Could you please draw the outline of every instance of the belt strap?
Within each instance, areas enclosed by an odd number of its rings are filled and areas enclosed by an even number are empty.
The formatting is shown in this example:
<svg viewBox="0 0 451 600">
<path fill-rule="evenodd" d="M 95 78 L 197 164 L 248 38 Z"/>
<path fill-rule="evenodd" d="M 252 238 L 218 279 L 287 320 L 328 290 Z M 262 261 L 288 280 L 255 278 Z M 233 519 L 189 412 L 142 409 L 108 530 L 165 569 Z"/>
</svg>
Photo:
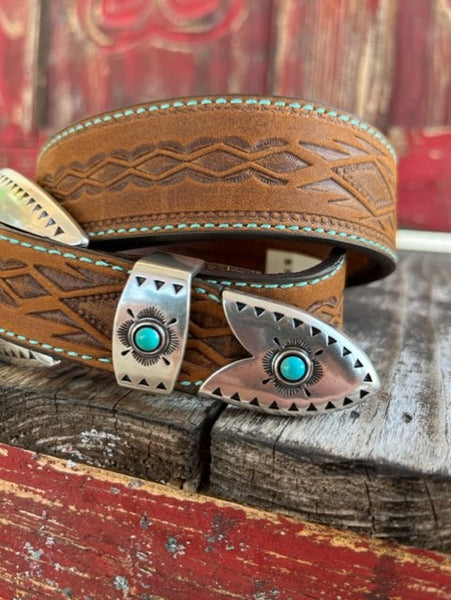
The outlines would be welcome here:
<svg viewBox="0 0 451 600">
<path fill-rule="evenodd" d="M 194 393 L 215 371 L 249 355 L 231 320 L 230 302 L 227 317 L 223 290 L 238 291 L 301 309 L 333 325 L 341 326 L 346 270 L 349 284 L 369 281 L 390 273 L 395 266 L 395 161 L 392 149 L 381 133 L 350 115 L 308 103 L 280 98 L 232 97 L 189 98 L 133 107 L 87 119 L 58 133 L 43 148 L 37 166 L 37 181 L 87 233 L 91 248 L 71 248 L 57 242 L 58 234 L 50 241 L 0 226 L 0 337 L 23 347 L 113 371 L 111 344 L 115 311 L 138 254 L 145 255 L 147 246 L 163 247 L 207 261 L 206 267 L 192 280 L 189 337 L 176 387 Z M 268 249 L 304 252 L 320 259 L 317 266 L 295 273 L 264 274 L 264 258 Z M 53 220 L 30 203 L 29 219 Z M 26 204 L 26 193 L 15 190 Z"/>
<path fill-rule="evenodd" d="M 351 115 L 313 104 L 281 98 L 226 97 L 192 98 L 136 106 L 81 121 L 55 135 L 42 150 L 37 167 L 37 182 L 60 202 L 94 241 L 146 236 L 156 240 L 198 238 L 204 236 L 271 236 L 291 240 L 295 244 L 304 239 L 348 249 L 348 273 L 352 282 L 365 282 L 385 275 L 393 270 L 395 262 L 395 161 L 393 149 L 381 133 Z"/>
</svg>

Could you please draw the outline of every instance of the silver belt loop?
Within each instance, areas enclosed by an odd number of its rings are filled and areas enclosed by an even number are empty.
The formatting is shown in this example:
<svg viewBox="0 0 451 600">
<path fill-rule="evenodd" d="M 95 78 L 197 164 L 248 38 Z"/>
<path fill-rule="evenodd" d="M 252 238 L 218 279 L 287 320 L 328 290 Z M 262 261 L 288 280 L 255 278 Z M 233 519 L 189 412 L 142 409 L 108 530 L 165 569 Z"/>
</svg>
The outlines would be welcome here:
<svg viewBox="0 0 451 600">
<path fill-rule="evenodd" d="M 181 369 L 187 341 L 190 309 L 191 285 L 192 278 L 204 267 L 204 262 L 197 259 L 157 251 L 136 262 L 131 272 L 118 304 L 114 321 L 112 346 L 113 362 L 117 382 L 122 386 L 144 390 L 156 394 L 169 395 L 173 390 Z"/>
</svg>

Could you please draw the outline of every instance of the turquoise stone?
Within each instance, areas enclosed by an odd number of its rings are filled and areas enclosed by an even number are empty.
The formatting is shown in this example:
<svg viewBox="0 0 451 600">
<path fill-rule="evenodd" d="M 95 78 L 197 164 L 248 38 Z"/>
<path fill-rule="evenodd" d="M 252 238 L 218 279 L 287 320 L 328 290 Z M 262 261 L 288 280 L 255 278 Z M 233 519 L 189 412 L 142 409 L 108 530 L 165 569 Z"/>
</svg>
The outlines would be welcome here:
<svg viewBox="0 0 451 600">
<path fill-rule="evenodd" d="M 144 325 L 135 331 L 134 336 L 134 343 L 136 347 L 143 352 L 152 352 L 158 349 L 160 345 L 162 340 L 161 335 L 157 328 L 150 325 Z"/>
<path fill-rule="evenodd" d="M 298 355 L 293 354 L 285 357 L 280 361 L 279 367 L 279 371 L 282 377 L 287 381 L 292 382 L 296 382 L 302 380 L 305 376 L 308 370 L 308 366 L 305 359 Z"/>
</svg>

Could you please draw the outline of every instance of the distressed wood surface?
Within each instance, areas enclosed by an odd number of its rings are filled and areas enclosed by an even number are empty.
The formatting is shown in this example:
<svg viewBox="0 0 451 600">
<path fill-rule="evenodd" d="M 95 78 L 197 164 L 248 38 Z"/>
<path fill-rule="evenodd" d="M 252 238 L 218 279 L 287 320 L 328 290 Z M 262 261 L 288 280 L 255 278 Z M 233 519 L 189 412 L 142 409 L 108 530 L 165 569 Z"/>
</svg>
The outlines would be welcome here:
<svg viewBox="0 0 451 600">
<path fill-rule="evenodd" d="M 336 414 L 298 420 L 258 415 L 224 406 L 218 401 L 202 400 L 178 394 L 169 399 L 151 397 L 116 386 L 112 377 L 84 367 L 29 371 L 6 365 L 0 368 L 0 441 L 176 486 L 207 491 L 211 495 L 301 516 L 302 518 L 402 542 L 447 551 L 451 549 L 451 470 L 449 433 L 451 426 L 451 272 L 449 256 L 413 253 L 403 256 L 397 272 L 385 281 L 349 291 L 346 305 L 347 331 L 369 353 L 383 381 L 381 394 L 358 407 Z"/>
<path fill-rule="evenodd" d="M 271 91 L 278 94 L 312 99 L 350 111 L 380 127 L 386 126 L 391 94 L 391 78 L 394 61 L 396 13 L 396 3 L 391 0 L 322 0 L 318 3 L 307 0 L 275 0 L 274 10 L 271 65 Z"/>
<path fill-rule="evenodd" d="M 379 537 L 392 539 L 443 550 L 451 551 L 451 304 L 451 263 L 449 255 L 411 253 L 402 257 L 397 272 L 382 282 L 348 291 L 345 306 L 346 330 L 370 355 L 382 380 L 381 392 L 358 407 L 335 415 L 326 415 L 300 421 L 248 415 L 230 407 L 222 413 L 212 430 L 209 494 L 245 503 L 299 515 L 306 519 L 326 523 Z"/>
<path fill-rule="evenodd" d="M 390 113 L 390 125 L 416 129 L 434 126 L 451 125 L 451 80 L 449 66 L 451 62 L 451 0 L 398 0 L 398 6 L 396 46 L 396 55 Z"/>
<path fill-rule="evenodd" d="M 2 0 L 0 8 L 0 150 L 0 167 L 9 166 L 29 173 L 33 172 L 35 159 L 40 141 L 37 122 L 37 109 L 38 47 L 40 24 L 40 3 L 33 0 L 24 0 L 20 2 L 13 0 Z"/>
<path fill-rule="evenodd" d="M 298 521 L 275 514 L 258 511 L 199 495 L 191 495 L 139 480 L 0 445 L 0 537 L 2 544 L 0 567 L 0 598 L 5 599 L 56 599 L 63 598 L 107 600 L 216 600 L 233 598 L 247 600 L 446 600 L 451 594 L 451 562 L 449 557 L 428 551 L 390 545 Z"/>
<path fill-rule="evenodd" d="M 12 166 L 31 178 L 34 174 L 36 155 L 46 136 L 74 120 L 99 112 L 138 102 L 191 94 L 238 93 L 289 94 L 324 102 L 353 111 L 387 131 L 400 126 L 404 130 L 451 125 L 451 81 L 448 73 L 451 54 L 451 0 L 201 0 L 22 0 L 2 0 L 0 10 L 0 166 Z M 399 214 L 400 225 L 450 230 L 446 202 L 430 202 L 429 188 L 418 185 L 414 194 L 403 193 Z M 401 189 L 410 187 L 410 171 L 400 170 Z M 446 189 L 447 181 L 438 173 L 432 184 L 439 190 Z M 431 157 L 426 154 L 419 171 L 426 170 Z M 413 159 L 418 158 L 412 146 Z"/>
<path fill-rule="evenodd" d="M 48 106 L 46 128 L 53 131 L 72 121 L 101 111 L 155 99 L 197 94 L 233 93 L 245 89 L 250 93 L 263 93 L 266 87 L 272 0 L 259 0 L 253 3 L 246 0 L 208 0 L 181 2 L 176 0 L 154 1 L 135 1 L 125 0 L 110 2 L 103 0 L 80 1 L 64 0 L 46 0 L 46 18 L 48 22 L 47 57 L 59 57 L 43 65 L 47 75 Z"/>
<path fill-rule="evenodd" d="M 222 407 L 218 402 L 207 400 L 201 402 L 183 394 L 176 394 L 169 399 L 155 398 L 117 386 L 112 375 L 98 371 L 66 364 L 63 368 L 26 370 L 6 365 L 0 367 L 0 440 L 16 445 L 121 472 L 191 490 L 196 489 L 207 474 L 209 433 L 212 422 Z"/>
</svg>

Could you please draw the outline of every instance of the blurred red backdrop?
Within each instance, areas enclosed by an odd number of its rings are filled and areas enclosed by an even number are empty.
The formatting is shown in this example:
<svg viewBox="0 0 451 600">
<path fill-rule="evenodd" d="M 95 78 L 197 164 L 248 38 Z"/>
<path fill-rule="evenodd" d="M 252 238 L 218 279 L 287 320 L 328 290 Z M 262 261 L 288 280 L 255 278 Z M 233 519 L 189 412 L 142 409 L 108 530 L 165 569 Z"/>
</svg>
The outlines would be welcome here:
<svg viewBox="0 0 451 600">
<path fill-rule="evenodd" d="M 144 101 L 190 94 L 239 93 L 281 94 L 314 100 L 349 110 L 388 133 L 400 156 L 400 225 L 451 231 L 451 0 L 20 0 L 1 0 L 0 13 L 0 166 L 10 166 L 32 176 L 37 150 L 47 136 L 75 119 L 108 109 Z"/>
</svg>

